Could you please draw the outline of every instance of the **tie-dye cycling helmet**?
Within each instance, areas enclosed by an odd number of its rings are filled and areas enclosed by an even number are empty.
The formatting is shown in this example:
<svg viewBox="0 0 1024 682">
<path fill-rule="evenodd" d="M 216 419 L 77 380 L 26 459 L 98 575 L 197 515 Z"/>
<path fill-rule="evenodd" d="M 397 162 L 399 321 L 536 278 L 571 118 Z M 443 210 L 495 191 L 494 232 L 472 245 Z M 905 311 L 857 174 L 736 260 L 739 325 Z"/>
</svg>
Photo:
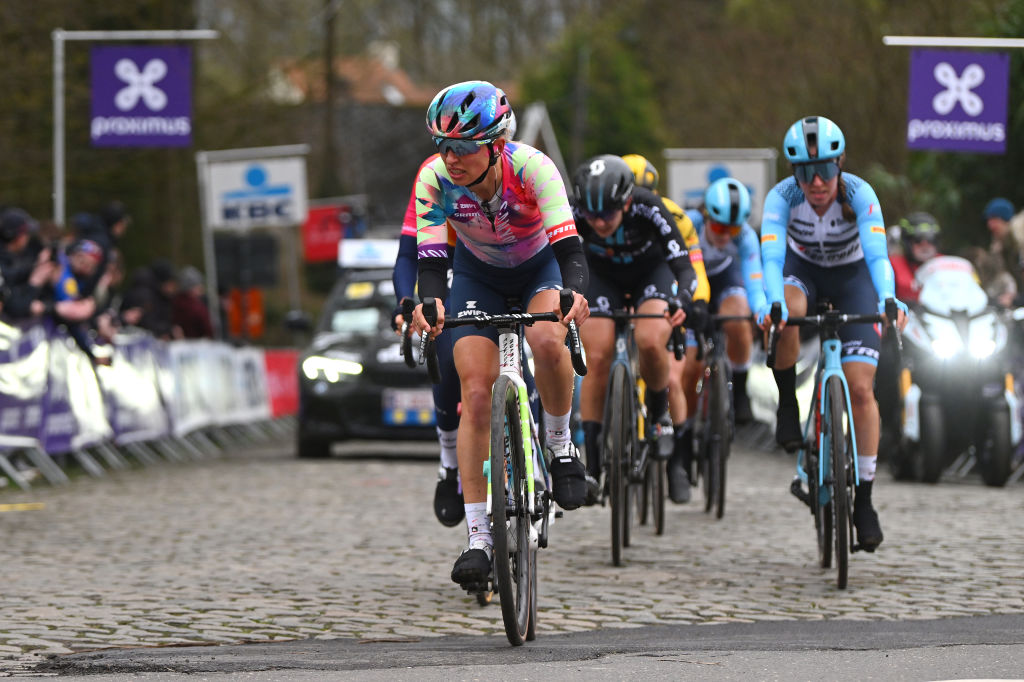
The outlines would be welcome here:
<svg viewBox="0 0 1024 682">
<path fill-rule="evenodd" d="M 428 109 L 426 120 L 428 131 L 434 138 L 464 139 L 491 141 L 498 139 L 508 130 L 514 119 L 511 107 L 503 90 L 486 81 L 467 81 L 446 87 L 435 96 Z"/>
<path fill-rule="evenodd" d="M 783 148 L 786 158 L 793 164 L 800 164 L 841 157 L 845 150 L 845 138 L 839 127 L 831 120 L 822 116 L 809 116 L 799 120 L 788 129 L 784 139 Z"/>
</svg>

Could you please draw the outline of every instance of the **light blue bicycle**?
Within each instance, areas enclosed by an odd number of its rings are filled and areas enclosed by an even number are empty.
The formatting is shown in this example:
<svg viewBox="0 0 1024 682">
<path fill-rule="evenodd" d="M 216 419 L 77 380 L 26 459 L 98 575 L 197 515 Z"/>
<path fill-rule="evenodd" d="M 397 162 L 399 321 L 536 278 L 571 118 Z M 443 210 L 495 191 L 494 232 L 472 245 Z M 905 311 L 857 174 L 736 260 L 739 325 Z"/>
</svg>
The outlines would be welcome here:
<svg viewBox="0 0 1024 682">
<path fill-rule="evenodd" d="M 856 439 L 848 384 L 841 365 L 841 343 L 838 332 L 843 325 L 857 323 L 884 323 L 887 319 L 895 321 L 897 313 L 895 300 L 886 301 L 886 314 L 855 315 L 829 309 L 818 315 L 788 318 L 786 325 L 814 326 L 819 329 L 822 345 L 815 377 L 812 402 L 803 431 L 803 442 L 798 452 L 797 473 L 790 486 L 790 492 L 808 506 L 815 520 L 820 566 L 830 569 L 834 547 L 837 571 L 837 585 L 841 590 L 847 587 L 849 553 L 862 549 L 855 543 L 852 516 L 855 488 L 859 481 Z M 781 306 L 776 302 L 770 311 L 773 324 L 769 331 L 767 365 L 774 368 L 777 336 L 777 324 L 781 319 Z"/>
</svg>

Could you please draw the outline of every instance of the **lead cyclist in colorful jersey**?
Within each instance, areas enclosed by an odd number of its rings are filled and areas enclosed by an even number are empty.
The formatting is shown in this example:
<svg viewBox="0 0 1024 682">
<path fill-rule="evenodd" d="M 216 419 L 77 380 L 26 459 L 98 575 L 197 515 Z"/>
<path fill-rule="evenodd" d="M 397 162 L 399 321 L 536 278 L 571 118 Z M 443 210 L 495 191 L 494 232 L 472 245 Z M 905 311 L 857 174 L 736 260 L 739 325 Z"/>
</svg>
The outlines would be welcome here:
<svg viewBox="0 0 1024 682">
<path fill-rule="evenodd" d="M 672 217 L 659 197 L 648 189 L 635 186 L 633 172 L 622 158 L 612 155 L 601 155 L 588 160 L 575 171 L 573 183 L 574 210 L 577 228 L 583 238 L 591 277 L 586 296 L 592 309 L 607 313 L 623 308 L 628 295 L 637 314 L 665 315 L 677 281 L 680 301 L 687 310 L 692 310 L 692 296 L 698 283 L 687 251 Z M 615 323 L 609 318 L 592 318 L 580 330 L 588 361 L 588 372 L 581 385 L 580 414 L 587 454 L 588 480 L 588 504 L 598 500 L 602 458 L 600 444 L 608 377 L 614 355 Z M 633 321 L 634 337 L 638 349 L 639 375 L 645 380 L 648 414 L 657 431 L 661 456 L 671 455 L 673 426 L 668 409 L 670 355 L 666 350 L 673 326 L 682 323 L 687 314 L 678 311 L 673 319 L 640 318 Z"/>
<path fill-rule="evenodd" d="M 801 316 L 821 298 L 827 298 L 842 312 L 853 314 L 883 313 L 886 299 L 895 299 L 893 271 L 888 258 L 885 227 L 876 193 L 865 180 L 841 170 L 845 159 L 845 138 L 837 125 L 823 116 L 810 116 L 797 121 L 788 129 L 782 146 L 795 174 L 776 185 L 766 196 L 763 213 L 761 244 L 767 301 L 757 315 L 764 330 L 770 326 L 769 306 L 781 302 L 784 321 L 790 313 Z M 855 324 L 840 328 L 843 368 L 849 386 L 858 452 L 859 481 L 856 490 L 853 515 L 859 544 L 870 552 L 884 540 L 871 497 L 879 440 L 879 410 L 872 391 L 880 347 L 880 329 L 877 325 Z M 798 328 L 785 328 L 783 321 L 774 372 L 780 395 L 775 439 L 790 452 L 799 448 L 802 438 L 795 388 L 795 365 L 799 352 Z M 906 306 L 899 301 L 899 328 L 904 327 Z"/>
<path fill-rule="evenodd" d="M 583 295 L 589 275 L 561 176 L 550 158 L 532 147 L 506 140 L 513 112 L 503 91 L 484 81 L 470 81 L 449 86 L 436 95 L 427 112 L 427 126 L 441 155 L 422 169 L 416 181 L 419 288 L 421 297 L 444 297 L 448 223 L 457 233 L 450 298 L 451 313 L 459 317 L 508 311 L 508 298 L 519 298 L 529 312 L 559 312 L 558 290 L 566 286 L 575 292 L 573 306 L 560 323 L 542 322 L 526 328 L 526 338 L 534 354 L 536 384 L 542 401 L 553 500 L 565 509 L 575 509 L 583 503 L 586 493 L 585 470 L 570 440 L 569 417 L 572 399 L 573 372 L 565 338 L 569 320 L 582 324 L 590 313 Z M 486 516 L 486 482 L 481 471 L 489 450 L 490 395 L 499 367 L 496 330 L 466 326 L 453 329 L 456 368 L 460 377 L 463 409 L 459 427 L 457 449 L 469 537 L 467 549 L 457 558 L 451 579 L 462 586 L 484 583 L 490 571 L 493 542 Z M 438 304 L 438 321 L 432 328 L 424 319 L 421 304 L 416 307 L 413 324 L 418 331 L 435 335 L 443 329 L 445 309 Z"/>
</svg>

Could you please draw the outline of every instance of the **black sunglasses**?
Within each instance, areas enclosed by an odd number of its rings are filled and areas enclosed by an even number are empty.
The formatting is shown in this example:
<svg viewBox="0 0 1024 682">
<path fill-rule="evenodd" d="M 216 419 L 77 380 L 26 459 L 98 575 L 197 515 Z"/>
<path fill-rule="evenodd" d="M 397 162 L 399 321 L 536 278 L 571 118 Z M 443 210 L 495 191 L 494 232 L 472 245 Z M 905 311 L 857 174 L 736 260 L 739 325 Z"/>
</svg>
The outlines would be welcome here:
<svg viewBox="0 0 1024 682">
<path fill-rule="evenodd" d="M 480 140 L 434 137 L 433 140 L 441 156 L 445 156 L 450 151 L 460 157 L 475 153 L 483 146 L 489 143 L 489 140 Z"/>
<path fill-rule="evenodd" d="M 798 181 L 805 183 L 811 183 L 816 175 L 820 176 L 826 182 L 838 175 L 840 170 L 838 162 L 834 160 L 827 160 L 794 165 L 793 168 L 794 175 Z"/>
</svg>

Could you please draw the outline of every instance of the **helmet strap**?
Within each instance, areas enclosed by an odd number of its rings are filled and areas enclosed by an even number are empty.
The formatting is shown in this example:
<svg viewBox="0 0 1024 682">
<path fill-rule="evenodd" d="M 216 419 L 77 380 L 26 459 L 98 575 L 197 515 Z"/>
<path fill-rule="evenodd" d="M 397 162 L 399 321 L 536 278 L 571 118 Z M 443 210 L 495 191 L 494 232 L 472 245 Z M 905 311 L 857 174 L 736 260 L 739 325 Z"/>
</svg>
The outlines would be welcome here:
<svg viewBox="0 0 1024 682">
<path fill-rule="evenodd" d="M 489 142 L 487 145 L 489 154 L 489 162 L 487 168 L 472 182 L 467 185 L 468 188 L 478 184 L 484 180 L 488 173 L 497 161 L 498 157 L 494 150 L 493 142 Z"/>
</svg>

